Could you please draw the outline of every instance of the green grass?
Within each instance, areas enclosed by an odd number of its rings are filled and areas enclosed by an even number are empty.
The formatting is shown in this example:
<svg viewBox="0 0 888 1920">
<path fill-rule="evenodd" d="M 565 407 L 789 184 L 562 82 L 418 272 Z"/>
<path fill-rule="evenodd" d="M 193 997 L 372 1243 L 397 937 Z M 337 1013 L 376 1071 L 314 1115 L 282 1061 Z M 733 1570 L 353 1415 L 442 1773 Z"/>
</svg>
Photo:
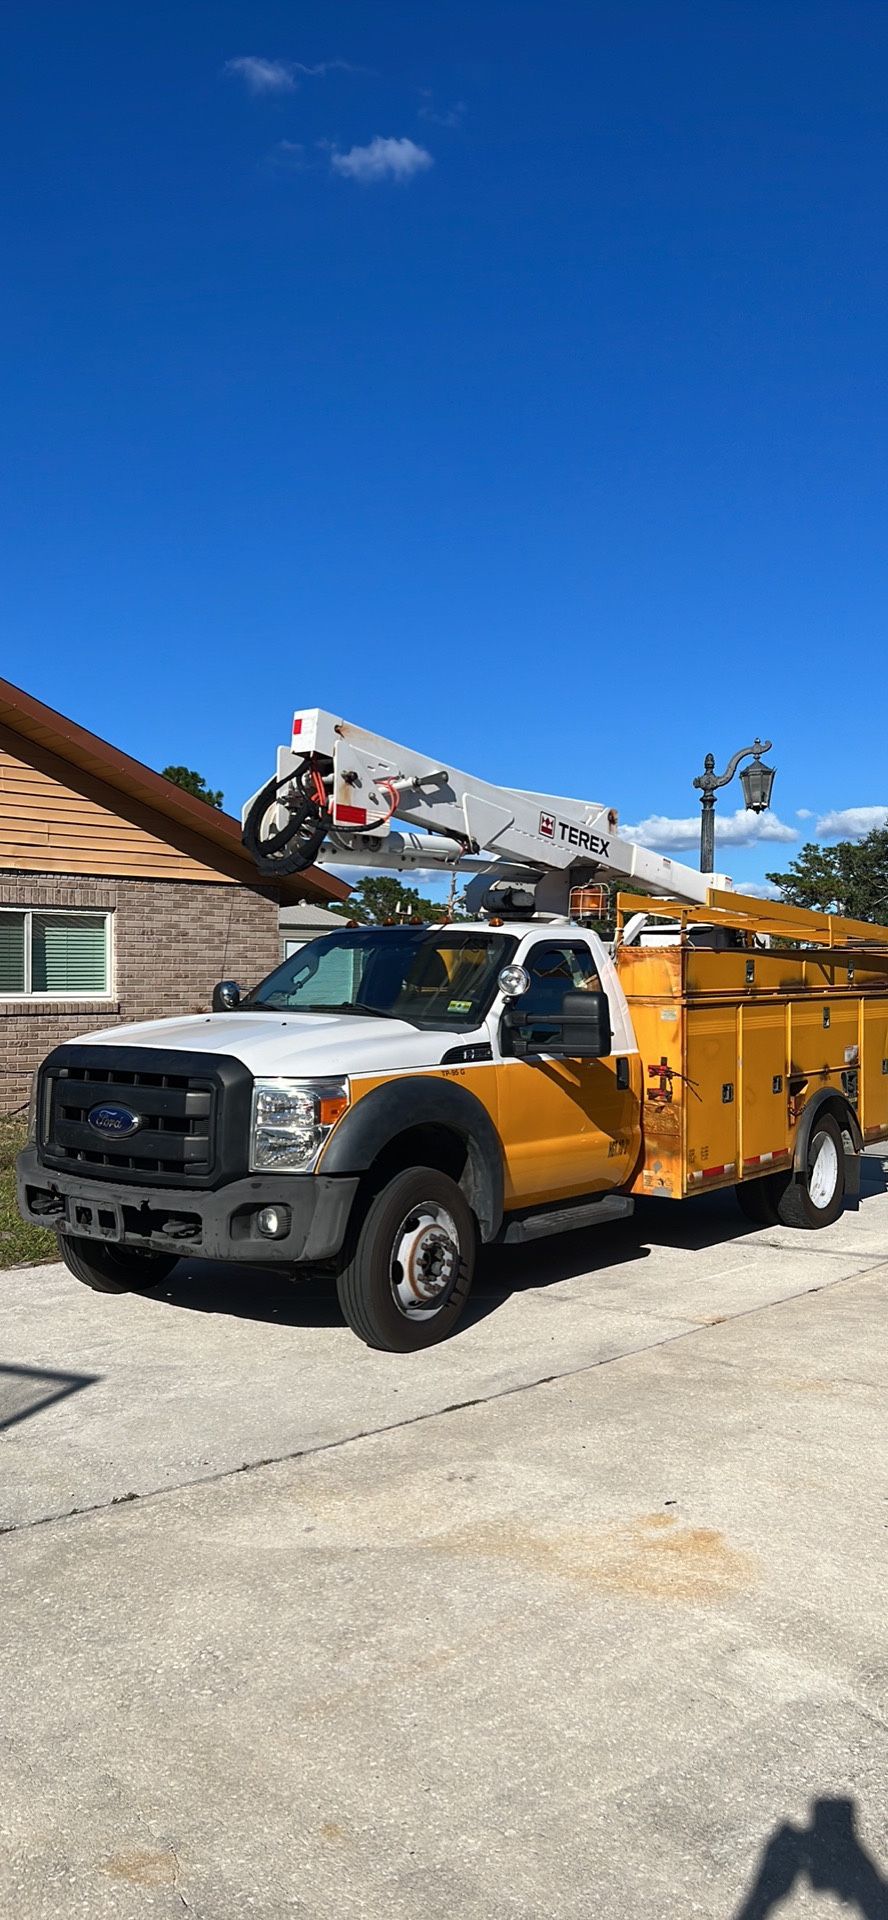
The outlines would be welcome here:
<svg viewBox="0 0 888 1920">
<path fill-rule="evenodd" d="M 56 1234 L 23 1221 L 18 1211 L 15 1195 L 14 1164 L 16 1154 L 25 1143 L 26 1127 L 21 1119 L 0 1118 L 0 1269 L 57 1257 Z"/>
</svg>

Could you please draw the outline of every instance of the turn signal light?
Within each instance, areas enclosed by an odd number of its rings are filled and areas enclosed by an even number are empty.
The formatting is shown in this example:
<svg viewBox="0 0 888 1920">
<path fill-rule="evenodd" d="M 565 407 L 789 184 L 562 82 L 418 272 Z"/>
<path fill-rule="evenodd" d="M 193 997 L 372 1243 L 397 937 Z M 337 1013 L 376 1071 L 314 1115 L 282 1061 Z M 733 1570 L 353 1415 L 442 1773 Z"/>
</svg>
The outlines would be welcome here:
<svg viewBox="0 0 888 1920">
<path fill-rule="evenodd" d="M 318 1104 L 318 1116 L 320 1125 L 326 1128 L 331 1127 L 341 1118 L 348 1106 L 348 1100 L 343 1096 L 321 1097 Z"/>
</svg>

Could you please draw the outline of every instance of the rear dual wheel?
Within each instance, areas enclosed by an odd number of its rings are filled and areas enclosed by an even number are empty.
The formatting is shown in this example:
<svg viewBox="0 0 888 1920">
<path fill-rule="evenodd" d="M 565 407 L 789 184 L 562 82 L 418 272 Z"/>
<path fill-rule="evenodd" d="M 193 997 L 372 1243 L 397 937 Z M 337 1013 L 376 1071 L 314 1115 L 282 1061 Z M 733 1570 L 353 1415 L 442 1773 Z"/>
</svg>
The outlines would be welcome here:
<svg viewBox="0 0 888 1920">
<path fill-rule="evenodd" d="M 817 1229 L 832 1224 L 843 1211 L 845 1192 L 844 1141 L 839 1125 L 830 1114 L 814 1122 L 809 1140 L 805 1167 L 801 1176 L 781 1173 L 738 1185 L 735 1190 L 741 1210 L 756 1225 L 784 1225 L 798 1228 Z"/>
</svg>

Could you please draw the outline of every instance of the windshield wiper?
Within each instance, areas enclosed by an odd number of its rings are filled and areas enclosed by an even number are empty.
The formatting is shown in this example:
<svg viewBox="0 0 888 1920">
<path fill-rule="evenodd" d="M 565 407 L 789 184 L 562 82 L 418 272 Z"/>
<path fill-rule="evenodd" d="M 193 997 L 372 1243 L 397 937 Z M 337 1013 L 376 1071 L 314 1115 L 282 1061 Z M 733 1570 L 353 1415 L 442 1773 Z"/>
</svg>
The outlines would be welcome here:
<svg viewBox="0 0 888 1920">
<path fill-rule="evenodd" d="M 406 1020 L 406 1016 L 389 1009 L 382 1009 L 364 1002 L 358 1000 L 343 1004 L 334 1010 L 336 1011 L 355 1012 L 376 1017 Z M 407 1020 L 408 1025 L 414 1022 Z"/>
<path fill-rule="evenodd" d="M 292 1004 L 285 1008 L 272 1010 L 293 1013 L 323 1013 L 328 1014 L 349 1013 L 402 1020 L 406 1017 L 390 1010 L 379 1008 L 360 1001 L 351 1001 L 339 1003 L 319 1005 L 308 1003 Z M 409 1020 L 407 1024 L 416 1024 Z"/>
</svg>

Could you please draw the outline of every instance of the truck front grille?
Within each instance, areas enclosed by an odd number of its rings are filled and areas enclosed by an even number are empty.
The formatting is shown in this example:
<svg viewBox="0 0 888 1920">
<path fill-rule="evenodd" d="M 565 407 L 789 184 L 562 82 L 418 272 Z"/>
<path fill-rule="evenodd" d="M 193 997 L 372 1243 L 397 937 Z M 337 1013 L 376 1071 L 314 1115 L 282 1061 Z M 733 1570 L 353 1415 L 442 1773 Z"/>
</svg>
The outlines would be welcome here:
<svg viewBox="0 0 888 1920">
<path fill-rule="evenodd" d="M 245 1170 L 251 1078 L 244 1066 L 233 1058 L 149 1049 L 65 1046 L 49 1057 L 42 1070 L 39 1100 L 39 1154 L 44 1165 L 99 1178 L 115 1178 L 127 1184 L 210 1186 Z M 102 1107 L 125 1108 L 139 1119 L 138 1129 L 124 1136 L 97 1129 L 89 1117 Z"/>
<path fill-rule="evenodd" d="M 214 1090 L 209 1082 L 194 1082 L 190 1076 L 74 1066 L 52 1081 L 49 1136 L 53 1149 L 67 1166 L 99 1171 L 148 1173 L 188 1178 L 189 1174 L 207 1175 L 212 1169 L 212 1126 Z M 121 1139 L 99 1133 L 90 1125 L 89 1114 L 99 1108 L 119 1104 L 133 1111 L 142 1121 L 138 1131 Z"/>
</svg>

